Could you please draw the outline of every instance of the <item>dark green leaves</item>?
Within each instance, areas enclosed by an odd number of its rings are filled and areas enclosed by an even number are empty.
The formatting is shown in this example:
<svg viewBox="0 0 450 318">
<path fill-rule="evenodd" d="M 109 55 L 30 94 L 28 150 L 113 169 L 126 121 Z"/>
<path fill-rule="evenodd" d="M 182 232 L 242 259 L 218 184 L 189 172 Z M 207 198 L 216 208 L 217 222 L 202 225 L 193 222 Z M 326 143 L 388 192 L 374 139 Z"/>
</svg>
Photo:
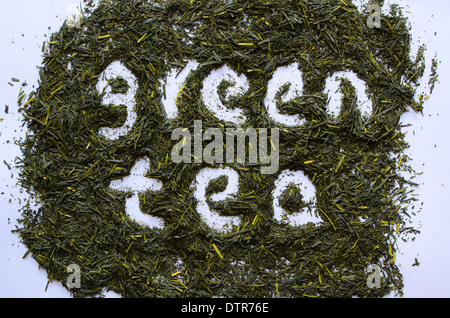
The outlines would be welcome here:
<svg viewBox="0 0 450 318">
<path fill-rule="evenodd" d="M 98 296 L 105 288 L 127 297 L 274 297 L 377 297 L 402 288 L 402 277 L 395 263 L 395 241 L 400 231 L 408 231 L 408 214 L 403 206 L 412 202 L 407 181 L 399 173 L 408 167 L 402 151 L 408 147 L 400 131 L 399 118 L 410 106 L 419 111 L 422 106 L 414 101 L 414 85 L 423 73 L 423 59 L 410 60 L 410 34 L 400 10 L 394 10 L 383 16 L 381 29 L 367 29 L 366 16 L 348 1 L 171 1 L 162 3 L 129 0 L 125 1 L 103 1 L 84 18 L 81 29 L 64 26 L 53 35 L 45 53 L 40 85 L 22 107 L 30 135 L 23 141 L 22 186 L 34 194 L 41 204 L 39 208 L 24 206 L 20 235 L 30 254 L 48 273 L 50 280 L 67 281 L 66 267 L 74 263 L 81 268 L 81 288 L 70 290 L 73 296 Z M 229 165 L 239 173 L 239 193 L 229 200 L 209 203 L 227 216 L 238 216 L 241 223 L 223 234 L 212 230 L 201 218 L 191 187 L 198 172 L 209 164 L 174 164 L 169 156 L 175 143 L 170 139 L 173 129 L 185 127 L 192 132 L 195 120 L 203 120 L 203 128 L 217 128 L 223 133 L 234 124 L 221 121 L 205 107 L 201 94 L 205 77 L 224 65 L 248 79 L 249 89 L 245 94 L 227 100 L 225 92 L 232 83 L 222 82 L 218 89 L 221 101 L 229 107 L 243 109 L 247 120 L 243 127 L 280 128 L 280 170 L 303 171 L 316 188 L 315 213 L 323 223 L 297 226 L 274 221 L 273 192 L 277 175 L 260 175 L 258 165 Z M 102 105 L 102 97 L 95 87 L 103 71 L 114 61 L 119 61 L 131 71 L 139 83 L 136 93 L 136 121 L 124 136 L 112 141 L 99 133 L 99 129 L 119 127 L 126 121 L 125 105 Z M 152 229 L 132 220 L 126 212 L 127 193 L 110 190 L 110 181 L 128 176 L 133 165 L 144 156 L 151 160 L 146 176 L 163 182 L 161 191 L 139 193 L 141 212 L 164 219 L 165 229 Z M 298 63 L 304 85 L 301 96 L 279 105 L 280 112 L 305 118 L 303 126 L 289 127 L 276 123 L 269 117 L 264 101 L 269 81 L 277 68 Z M 355 88 L 345 80 L 342 84 L 342 110 L 335 121 L 327 113 L 328 94 L 324 92 L 326 80 L 334 73 L 351 69 L 366 84 L 373 106 L 373 113 L 364 121 L 358 111 Z M 161 84 L 173 68 L 184 68 L 189 60 L 196 60 L 200 67 L 188 76 L 177 101 L 178 115 L 174 120 L 167 118 L 162 101 L 167 87 Z M 280 197 L 281 206 L 290 214 L 308 206 L 298 188 L 290 187 Z M 381 288 L 368 289 L 366 268 L 370 264 L 379 264 L 383 273 Z M 113 94 L 125 94 L 130 88 L 123 78 L 116 77 L 109 82 Z M 229 181 L 219 177 L 208 185 L 207 196 L 223 191 Z M 290 87 L 286 84 L 277 96 L 281 99 Z"/>
</svg>

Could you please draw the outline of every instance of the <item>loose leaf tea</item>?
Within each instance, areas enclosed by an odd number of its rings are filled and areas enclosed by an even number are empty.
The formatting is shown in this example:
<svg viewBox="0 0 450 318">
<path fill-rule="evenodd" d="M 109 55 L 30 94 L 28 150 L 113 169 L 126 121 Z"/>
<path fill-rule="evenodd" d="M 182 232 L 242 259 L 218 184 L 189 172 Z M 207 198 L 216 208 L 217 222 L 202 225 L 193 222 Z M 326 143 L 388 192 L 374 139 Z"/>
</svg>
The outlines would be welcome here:
<svg viewBox="0 0 450 318">
<path fill-rule="evenodd" d="M 29 132 L 22 143 L 21 184 L 40 204 L 36 207 L 24 205 L 19 233 L 31 256 L 47 271 L 49 281 L 60 281 L 75 297 L 98 296 L 106 290 L 130 297 L 381 297 L 393 291 L 402 293 L 402 275 L 395 262 L 396 242 L 399 235 L 416 231 L 409 224 L 408 203 L 414 203 L 410 181 L 402 177 L 402 171 L 411 171 L 405 151 L 408 147 L 401 130 L 400 115 L 411 109 L 421 112 L 423 104 L 413 98 L 425 68 L 422 47 L 416 59 L 410 59 L 411 36 L 407 21 L 398 6 L 384 7 L 379 28 L 369 28 L 367 23 L 370 13 L 359 9 L 349 0 L 160 1 L 102 0 L 95 9 L 87 3 L 79 27 L 66 22 L 51 38 L 44 53 L 39 86 L 21 106 Z M 195 146 L 187 137 L 196 135 L 197 120 L 202 120 L 201 134 L 209 129 L 215 133 L 210 139 L 200 139 L 201 149 L 209 149 L 214 156 L 231 149 L 225 142 L 228 128 L 254 128 L 258 137 L 264 128 L 279 130 L 279 170 L 273 174 L 262 174 L 263 157 L 256 162 L 208 163 L 199 159 Z M 234 183 L 230 178 L 217 178 L 206 184 L 207 206 L 221 217 L 236 220 L 222 231 L 217 231 L 206 223 L 195 195 L 196 177 L 204 168 L 228 167 L 238 174 L 237 193 L 215 202 L 212 197 Z M 289 214 L 310 213 L 322 222 L 296 225 L 274 219 L 274 183 L 285 170 L 302 171 L 315 188 L 315 203 L 304 202 L 302 188 L 288 187 L 278 202 Z M 142 157 L 148 159 L 143 178 L 157 180 L 162 186 L 158 191 L 138 186 L 131 193 L 111 187 L 113 180 L 125 180 Z M 205 95 L 208 76 L 225 67 L 231 75 L 223 78 L 214 93 L 220 106 L 237 120 L 228 120 L 212 111 Z M 164 227 L 156 228 L 136 221 L 127 212 L 126 202 L 134 195 L 139 199 L 139 213 L 163 220 Z M 291 71 L 292 80 L 281 84 L 272 95 L 269 86 L 281 67 Z M 177 143 L 190 150 L 190 163 L 175 163 L 170 154 Z M 128 70 L 136 81 L 118 75 L 104 78 L 105 70 L 114 63 Z M 368 283 L 368 265 L 378 265 L 381 271 L 381 284 L 374 289 Z M 80 268 L 80 281 L 78 288 L 68 284 L 73 264 Z M 330 112 L 330 96 L 339 96 L 340 111 Z M 372 106 L 369 113 L 362 111 L 360 96 L 366 95 Z M 336 74 L 344 74 L 337 77 L 335 89 L 326 90 L 327 80 Z M 254 144 L 244 138 L 245 154 L 251 154 Z M 365 86 L 356 88 L 349 74 L 354 74 Z M 125 128 L 113 138 L 102 131 Z M 219 147 L 208 147 L 211 141 L 224 135 Z M 184 132 L 180 140 L 172 140 L 174 129 Z M 267 142 L 270 154 L 275 138 L 269 132 Z M 119 97 L 117 103 L 105 97 L 109 94 Z M 98 89 L 99 80 L 106 85 L 104 90 Z M 167 105 L 176 105 L 176 111 L 169 109 Z M 276 107 L 267 107 L 271 99 Z M 177 94 L 169 95 L 175 86 Z"/>
<path fill-rule="evenodd" d="M 279 202 L 280 205 L 286 212 L 291 214 L 299 211 L 303 209 L 307 205 L 303 200 L 303 196 L 299 188 L 295 186 L 290 186 L 285 190 L 280 197 Z"/>
</svg>

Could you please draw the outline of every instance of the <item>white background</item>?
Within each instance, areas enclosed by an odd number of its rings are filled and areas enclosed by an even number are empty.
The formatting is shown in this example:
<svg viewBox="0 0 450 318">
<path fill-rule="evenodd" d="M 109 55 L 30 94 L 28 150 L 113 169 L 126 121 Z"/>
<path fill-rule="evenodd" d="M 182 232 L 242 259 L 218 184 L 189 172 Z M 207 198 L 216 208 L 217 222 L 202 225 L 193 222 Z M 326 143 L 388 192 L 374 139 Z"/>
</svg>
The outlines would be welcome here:
<svg viewBox="0 0 450 318">
<path fill-rule="evenodd" d="M 399 242 L 400 253 L 397 257 L 397 263 L 401 265 L 405 285 L 404 297 L 450 297 L 450 211 L 446 211 L 450 204 L 450 170 L 447 166 L 449 157 L 448 124 L 450 120 L 450 107 L 448 103 L 447 86 L 450 81 L 450 42 L 449 27 L 450 1 L 446 0 L 423 1 L 419 0 L 390 1 L 399 3 L 405 7 L 405 13 L 411 24 L 415 44 L 424 43 L 427 47 L 427 70 L 429 70 L 431 60 L 436 53 L 440 62 L 438 70 L 440 83 L 436 87 L 432 96 L 426 101 L 423 115 L 411 112 L 403 116 L 402 121 L 413 126 L 406 128 L 407 139 L 411 146 L 408 152 L 413 159 L 412 165 L 418 171 L 424 173 L 416 181 L 421 184 L 417 192 L 423 205 L 422 210 L 414 217 L 415 225 L 420 227 L 421 234 L 417 235 L 415 241 L 404 244 Z M 73 0 L 0 0 L 0 118 L 4 119 L 0 124 L 0 192 L 5 192 L 0 197 L 0 297 L 69 297 L 67 291 L 58 283 L 50 283 L 46 292 L 47 279 L 46 272 L 38 267 L 37 263 L 30 257 L 23 259 L 26 249 L 19 241 L 18 235 L 10 232 L 15 228 L 21 205 L 19 200 L 27 198 L 16 185 L 18 172 L 7 168 L 3 160 L 13 167 L 15 158 L 21 155 L 20 150 L 14 143 L 14 139 L 21 138 L 25 135 L 17 105 L 17 98 L 21 83 L 25 80 L 29 85 L 24 89 L 29 94 L 37 84 L 38 72 L 36 66 L 42 63 L 42 54 L 41 49 L 43 41 L 48 40 L 50 34 L 57 31 L 64 21 L 68 6 L 80 3 Z M 4 112 L 4 105 L 9 105 L 9 115 Z M 412 266 L 416 257 L 421 266 Z M 20 83 L 11 82 L 12 77 L 20 79 Z M 15 84 L 10 86 L 8 82 Z"/>
</svg>

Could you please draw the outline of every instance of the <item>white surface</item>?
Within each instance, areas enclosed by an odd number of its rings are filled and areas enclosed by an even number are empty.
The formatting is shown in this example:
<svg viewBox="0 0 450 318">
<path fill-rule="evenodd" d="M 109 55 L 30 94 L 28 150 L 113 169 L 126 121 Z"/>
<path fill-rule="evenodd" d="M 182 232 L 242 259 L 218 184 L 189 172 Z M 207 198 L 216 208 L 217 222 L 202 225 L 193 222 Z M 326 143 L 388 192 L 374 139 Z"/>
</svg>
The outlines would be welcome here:
<svg viewBox="0 0 450 318">
<path fill-rule="evenodd" d="M 182 71 L 176 68 L 172 69 L 166 79 L 160 79 L 161 86 L 165 85 L 166 96 L 163 96 L 162 101 L 163 105 L 165 109 L 167 118 L 172 119 L 176 118 L 178 114 L 178 109 L 176 104 L 179 96 L 179 93 L 182 88 L 185 81 L 192 71 L 196 70 L 199 65 L 199 63 L 195 61 L 189 61 L 186 66 Z"/>
<path fill-rule="evenodd" d="M 240 77 L 234 70 L 232 70 L 228 65 L 224 65 L 219 69 L 212 71 L 210 75 L 205 80 L 202 91 L 202 97 L 205 104 L 216 116 L 218 118 L 225 121 L 240 124 L 245 123 L 246 118 L 243 114 L 243 110 L 239 109 L 231 109 L 226 107 L 221 101 L 218 93 L 217 88 L 223 81 L 228 81 L 230 85 L 226 91 L 226 98 L 235 96 L 237 97 L 243 95 L 249 88 L 248 80 L 243 73 Z"/>
<path fill-rule="evenodd" d="M 401 265 L 405 280 L 405 297 L 450 297 L 450 272 L 447 268 L 450 260 L 450 240 L 448 202 L 450 171 L 446 166 L 449 156 L 448 128 L 446 124 L 450 122 L 450 109 L 447 104 L 446 86 L 450 78 L 448 21 L 447 15 L 450 10 L 450 2 L 446 0 L 423 1 L 419 0 L 395 1 L 408 7 L 406 14 L 411 20 L 415 44 L 425 43 L 428 49 L 426 53 L 429 70 L 431 60 L 437 51 L 441 63 L 438 70 L 440 81 L 430 99 L 426 101 L 423 115 L 410 112 L 403 117 L 402 121 L 413 126 L 404 129 L 411 147 L 408 152 L 413 159 L 413 167 L 424 174 L 415 180 L 421 184 L 418 190 L 420 202 L 424 202 L 422 211 L 415 216 L 415 225 L 419 225 L 422 232 L 413 242 L 398 243 L 402 253 L 397 256 L 397 262 Z M 40 65 L 42 58 L 41 46 L 51 33 L 57 31 L 63 22 L 70 5 L 79 4 L 72 0 L 23 0 L 19 1 L 3 0 L 0 3 L 0 35 L 2 46 L 0 65 L 0 88 L 1 92 L 0 117 L 5 119 L 0 124 L 0 143 L 2 154 L 0 165 L 0 192 L 5 192 L 0 197 L 0 297 L 69 297 L 67 291 L 58 283 L 50 283 L 46 292 L 47 279 L 45 271 L 39 269 L 35 261 L 30 257 L 22 259 L 27 249 L 19 242 L 17 234 L 10 233 L 15 227 L 21 205 L 19 199 L 24 200 L 26 197 L 16 185 L 17 170 L 9 170 L 3 163 L 3 159 L 13 167 L 14 158 L 20 155 L 20 151 L 13 140 L 25 135 L 21 127 L 16 101 L 21 83 L 26 80 L 29 85 L 23 89 L 29 94 L 33 89 L 32 84 L 36 85 L 38 73 L 35 65 Z M 415 256 L 419 260 L 420 266 L 412 267 Z M 4 105 L 9 105 L 9 114 L 4 114 Z M 11 82 L 12 77 L 20 79 L 20 83 Z M 10 86 L 8 82 L 15 84 Z"/>
<path fill-rule="evenodd" d="M 341 104 L 343 95 L 340 91 L 340 87 L 341 81 L 344 78 L 350 81 L 355 88 L 358 108 L 363 118 L 367 118 L 372 114 L 373 108 L 372 102 L 366 92 L 365 82 L 357 77 L 355 73 L 349 70 L 345 71 L 338 72 L 329 77 L 326 82 L 325 91 L 331 98 L 329 96 L 328 110 L 329 114 L 335 119 L 340 113 L 341 109 Z"/>
<path fill-rule="evenodd" d="M 205 196 L 207 187 L 209 182 L 222 176 L 227 176 L 228 180 L 227 185 L 225 190 L 219 193 L 215 193 L 210 196 L 210 199 L 214 202 L 222 201 L 228 199 L 232 199 L 234 195 L 239 195 L 239 176 L 236 171 L 228 167 L 223 167 L 219 168 L 207 168 L 200 170 L 192 187 L 194 190 L 194 196 L 198 201 L 197 209 L 206 223 L 213 229 L 217 231 L 224 232 L 231 227 L 231 225 L 240 225 L 240 218 L 235 216 L 229 216 L 227 217 L 221 216 L 215 211 L 210 209 Z"/>
<path fill-rule="evenodd" d="M 280 206 L 279 201 L 280 197 L 290 184 L 294 185 L 300 189 L 303 196 L 302 200 L 306 203 L 311 203 L 311 208 L 314 212 L 316 205 L 316 196 L 315 187 L 306 175 L 301 171 L 296 171 L 284 170 L 275 182 L 275 189 L 273 195 L 274 218 L 280 222 L 286 222 L 294 226 L 304 225 L 310 222 L 319 225 L 317 224 L 323 223 L 322 219 L 314 215 L 314 213 L 308 213 L 307 208 L 304 208 L 303 211 L 294 211 L 294 213 L 290 215 Z"/>
<path fill-rule="evenodd" d="M 288 126 L 300 126 L 304 124 L 306 120 L 297 115 L 287 115 L 281 114 L 278 110 L 277 95 L 282 87 L 287 84 L 290 84 L 288 92 L 281 99 L 282 102 L 288 102 L 294 99 L 298 96 L 301 96 L 303 91 L 303 84 L 302 73 L 299 69 L 299 64 L 296 62 L 284 67 L 278 68 L 274 73 L 268 84 L 268 89 L 265 101 L 265 106 L 271 119 L 275 119 L 279 123 Z"/>
<path fill-rule="evenodd" d="M 164 220 L 160 218 L 145 214 L 141 212 L 140 208 L 139 193 L 150 191 L 160 191 L 163 186 L 162 182 L 158 180 L 145 177 L 151 163 L 149 158 L 142 158 L 136 162 L 136 164 L 131 168 L 130 175 L 119 180 L 115 180 L 111 181 L 110 186 L 111 189 L 128 192 L 132 192 L 132 196 L 126 199 L 125 211 L 134 220 L 139 223 L 144 224 L 152 228 L 164 228 Z"/>
<path fill-rule="evenodd" d="M 102 94 L 105 94 L 102 101 L 103 105 L 113 107 L 121 105 L 127 105 L 127 117 L 123 126 L 116 128 L 111 128 L 105 127 L 100 129 L 99 134 L 100 134 L 111 140 L 116 140 L 120 137 L 126 135 L 135 123 L 137 115 L 135 111 L 136 101 L 135 97 L 138 86 L 137 78 L 135 76 L 128 68 L 119 61 L 112 62 L 100 76 L 97 85 L 97 91 Z M 123 78 L 129 87 L 125 94 L 113 94 L 111 87 L 108 82 L 119 77 Z"/>
</svg>

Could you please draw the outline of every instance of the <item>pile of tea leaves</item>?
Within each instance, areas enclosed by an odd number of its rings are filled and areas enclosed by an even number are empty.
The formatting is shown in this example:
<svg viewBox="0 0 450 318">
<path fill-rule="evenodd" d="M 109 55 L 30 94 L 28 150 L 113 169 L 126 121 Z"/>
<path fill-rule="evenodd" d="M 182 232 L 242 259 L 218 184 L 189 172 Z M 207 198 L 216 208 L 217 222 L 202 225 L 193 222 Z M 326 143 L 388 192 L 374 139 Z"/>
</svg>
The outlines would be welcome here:
<svg viewBox="0 0 450 318">
<path fill-rule="evenodd" d="M 401 175 L 410 170 L 405 150 L 409 147 L 401 130 L 400 116 L 410 109 L 421 112 L 422 104 L 414 100 L 415 91 L 425 69 L 422 47 L 414 60 L 410 58 L 411 36 L 408 22 L 398 7 L 383 8 L 381 28 L 367 28 L 368 12 L 362 12 L 349 0 L 156 1 L 110 0 L 100 2 L 95 8 L 86 3 L 80 29 L 64 23 L 47 44 L 38 87 L 21 107 L 29 133 L 22 142 L 21 184 L 40 205 L 24 205 L 18 231 L 31 256 L 47 271 L 49 281 L 60 281 L 74 297 L 98 296 L 109 290 L 126 297 L 381 297 L 393 291 L 402 293 L 403 277 L 395 261 L 398 236 L 416 231 L 411 227 L 407 204 L 414 204 L 410 181 Z M 222 131 L 238 125 L 219 119 L 205 107 L 201 95 L 204 79 L 213 71 L 225 65 L 248 79 L 249 89 L 242 97 L 229 99 L 229 107 L 243 109 L 247 119 L 243 127 L 280 128 L 280 172 L 285 170 L 302 171 L 314 184 L 316 195 L 314 214 L 322 219 L 323 223 L 295 226 L 273 219 L 273 193 L 278 175 L 262 175 L 259 165 L 225 164 L 239 173 L 239 194 L 219 205 L 221 215 L 240 217 L 241 222 L 223 233 L 211 229 L 200 216 L 191 186 L 200 170 L 218 166 L 206 163 L 176 164 L 169 158 L 176 141 L 171 140 L 172 130 L 183 126 L 193 132 L 194 120 L 203 120 L 203 129 L 218 128 Z M 124 136 L 113 140 L 98 133 L 102 127 L 121 127 L 127 118 L 126 106 L 102 105 L 102 92 L 95 89 L 103 71 L 114 61 L 119 61 L 129 69 L 139 82 L 136 92 L 136 121 Z M 275 70 L 297 62 L 305 81 L 302 96 L 278 106 L 284 114 L 295 114 L 306 120 L 301 127 L 287 127 L 270 119 L 264 104 L 268 84 Z M 151 228 L 135 221 L 126 213 L 125 204 L 130 194 L 110 188 L 111 181 L 127 177 L 136 162 L 143 157 L 149 158 L 150 164 L 146 176 L 162 183 L 162 190 L 139 193 L 141 212 L 164 219 L 164 228 Z M 363 119 L 357 106 L 355 88 L 342 80 L 342 111 L 336 119 L 328 115 L 325 82 L 332 73 L 350 69 L 366 82 L 374 109 L 369 118 Z M 177 101 L 178 115 L 173 119 L 167 117 L 162 102 L 166 92 L 162 83 L 172 69 L 182 70 L 191 59 L 199 62 L 199 68 L 188 76 Z M 290 211 L 302 203 L 301 193 L 290 187 L 282 195 L 280 204 Z M 369 289 L 367 266 L 376 263 L 381 269 L 381 286 Z M 81 288 L 69 288 L 67 267 L 72 264 L 79 265 L 81 273 Z M 229 180 L 220 177 L 207 187 L 208 196 L 223 190 Z M 114 94 L 130 90 L 122 78 L 110 82 Z"/>
</svg>

